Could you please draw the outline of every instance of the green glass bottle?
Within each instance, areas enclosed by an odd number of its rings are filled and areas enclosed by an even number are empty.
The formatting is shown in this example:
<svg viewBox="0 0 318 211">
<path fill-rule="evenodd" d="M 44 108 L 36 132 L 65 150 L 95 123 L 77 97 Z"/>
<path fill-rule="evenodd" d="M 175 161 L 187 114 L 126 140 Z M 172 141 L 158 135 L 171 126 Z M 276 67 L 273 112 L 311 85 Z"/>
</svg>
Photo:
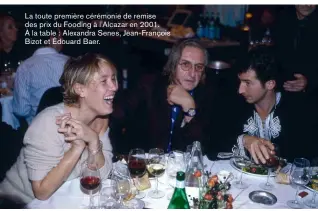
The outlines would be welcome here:
<svg viewBox="0 0 318 211">
<path fill-rule="evenodd" d="M 190 209 L 190 206 L 187 197 L 185 189 L 185 181 L 184 183 L 185 177 L 185 173 L 181 171 L 177 172 L 176 182 L 176 186 L 172 197 L 169 204 L 168 209 Z"/>
</svg>

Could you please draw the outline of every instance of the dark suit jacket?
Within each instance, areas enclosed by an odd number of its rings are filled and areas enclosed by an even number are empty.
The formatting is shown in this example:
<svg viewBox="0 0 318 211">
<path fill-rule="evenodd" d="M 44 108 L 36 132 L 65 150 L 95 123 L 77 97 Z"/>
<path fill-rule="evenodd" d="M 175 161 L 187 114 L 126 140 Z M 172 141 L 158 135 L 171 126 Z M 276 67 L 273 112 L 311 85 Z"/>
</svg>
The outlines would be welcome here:
<svg viewBox="0 0 318 211">
<path fill-rule="evenodd" d="M 114 149 L 118 153 L 127 154 L 130 149 L 138 147 L 147 151 L 151 148 L 158 147 L 166 150 L 170 139 L 171 117 L 171 106 L 167 101 L 167 93 L 168 81 L 166 77 L 151 75 L 143 78 L 139 84 L 137 89 L 126 94 L 118 94 L 115 100 L 114 111 L 111 117 L 111 128 L 110 136 Z M 197 115 L 181 129 L 181 125 L 184 115 L 181 109 L 174 125 L 172 140 L 172 149 L 177 149 L 185 151 L 187 145 L 192 144 L 193 141 L 203 141 L 209 137 L 206 133 L 208 129 L 208 119 L 209 105 L 208 101 L 209 97 L 204 85 L 199 85 L 194 91 L 193 96 L 196 103 Z"/>
<path fill-rule="evenodd" d="M 317 61 L 318 57 L 317 55 L 318 43 L 317 36 L 318 38 L 318 8 L 311 14 L 303 20 L 298 20 L 296 14 L 295 7 L 285 9 L 279 17 L 274 36 L 276 52 L 282 68 L 282 77 L 283 81 L 290 80 L 295 80 L 293 74 L 298 73 L 305 75 L 308 81 L 307 91 L 313 91 L 317 94 L 318 84 L 318 65 Z M 299 93 L 303 95 L 308 93 Z"/>
<path fill-rule="evenodd" d="M 37 114 L 39 113 L 46 108 L 60 103 L 63 102 L 63 91 L 62 87 L 58 86 L 60 87 L 54 87 L 50 88 L 44 92 L 43 96 L 42 96 L 37 110 Z"/>
</svg>

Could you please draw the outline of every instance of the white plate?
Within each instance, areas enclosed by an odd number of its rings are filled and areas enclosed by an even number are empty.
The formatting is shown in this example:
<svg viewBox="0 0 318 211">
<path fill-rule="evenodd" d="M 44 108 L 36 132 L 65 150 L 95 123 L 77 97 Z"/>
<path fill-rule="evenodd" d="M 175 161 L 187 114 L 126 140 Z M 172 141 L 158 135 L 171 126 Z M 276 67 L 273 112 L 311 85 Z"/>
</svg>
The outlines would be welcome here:
<svg viewBox="0 0 318 211">
<path fill-rule="evenodd" d="M 306 185 L 305 188 L 311 191 L 316 192 L 318 193 L 318 190 L 313 189 L 310 187 Z"/>
<path fill-rule="evenodd" d="M 248 172 L 242 171 L 242 169 L 236 166 L 235 161 L 234 163 L 234 158 L 231 158 L 230 161 L 231 166 L 235 169 L 239 171 L 244 173 L 244 174 L 260 177 L 265 177 L 269 176 L 267 174 L 265 175 L 256 174 Z M 270 176 L 273 177 L 275 176 L 275 173 L 272 172 Z"/>
</svg>

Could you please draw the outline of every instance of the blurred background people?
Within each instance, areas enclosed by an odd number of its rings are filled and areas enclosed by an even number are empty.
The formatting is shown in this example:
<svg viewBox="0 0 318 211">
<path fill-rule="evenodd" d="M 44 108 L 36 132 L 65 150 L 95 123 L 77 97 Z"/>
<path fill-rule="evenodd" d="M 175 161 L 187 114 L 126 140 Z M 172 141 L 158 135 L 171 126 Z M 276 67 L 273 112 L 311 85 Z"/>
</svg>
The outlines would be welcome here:
<svg viewBox="0 0 318 211">
<path fill-rule="evenodd" d="M 0 14 L 0 74 L 6 70 L 9 71 L 16 71 L 17 68 L 21 63 L 24 59 L 31 55 L 32 51 L 34 47 L 33 46 L 25 47 L 24 40 L 21 36 L 19 40 L 18 32 L 18 28 L 17 24 L 12 16 L 6 13 L 2 13 L 4 14 Z"/>
<path fill-rule="evenodd" d="M 25 119 L 29 125 L 36 114 L 39 103 L 44 92 L 50 88 L 60 86 L 59 80 L 62 74 L 64 66 L 68 58 L 69 57 L 60 52 L 63 46 L 62 44 L 58 44 L 57 41 L 61 41 L 63 39 L 59 30 L 51 28 L 56 32 L 56 36 L 41 37 L 42 41 L 46 40 L 50 40 L 50 45 L 43 45 L 36 50 L 33 55 L 22 63 L 19 67 L 16 73 L 14 86 L 13 99 L 13 112 L 17 117 Z"/>
<path fill-rule="evenodd" d="M 318 65 L 317 61 L 318 55 L 312 52 L 316 52 L 318 47 L 318 42 L 317 38 L 318 34 L 318 29 L 317 25 L 318 19 L 318 12 L 315 5 L 297 5 L 294 7 L 285 9 L 280 16 L 277 24 L 275 42 L 278 57 L 282 67 L 282 74 L 284 82 L 283 87 L 285 91 L 289 93 L 290 96 L 303 95 L 310 95 L 313 97 L 317 98 L 318 78 Z"/>
</svg>

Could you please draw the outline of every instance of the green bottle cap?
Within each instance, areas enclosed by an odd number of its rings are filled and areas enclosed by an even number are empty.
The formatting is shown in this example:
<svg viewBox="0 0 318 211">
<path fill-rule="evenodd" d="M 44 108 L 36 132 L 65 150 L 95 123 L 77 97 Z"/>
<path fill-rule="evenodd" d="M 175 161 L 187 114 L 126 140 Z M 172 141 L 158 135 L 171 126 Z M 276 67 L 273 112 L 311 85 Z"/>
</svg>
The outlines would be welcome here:
<svg viewBox="0 0 318 211">
<path fill-rule="evenodd" d="M 185 179 L 185 173 L 182 171 L 178 171 L 177 174 L 176 179 L 179 181 L 184 181 Z"/>
</svg>

